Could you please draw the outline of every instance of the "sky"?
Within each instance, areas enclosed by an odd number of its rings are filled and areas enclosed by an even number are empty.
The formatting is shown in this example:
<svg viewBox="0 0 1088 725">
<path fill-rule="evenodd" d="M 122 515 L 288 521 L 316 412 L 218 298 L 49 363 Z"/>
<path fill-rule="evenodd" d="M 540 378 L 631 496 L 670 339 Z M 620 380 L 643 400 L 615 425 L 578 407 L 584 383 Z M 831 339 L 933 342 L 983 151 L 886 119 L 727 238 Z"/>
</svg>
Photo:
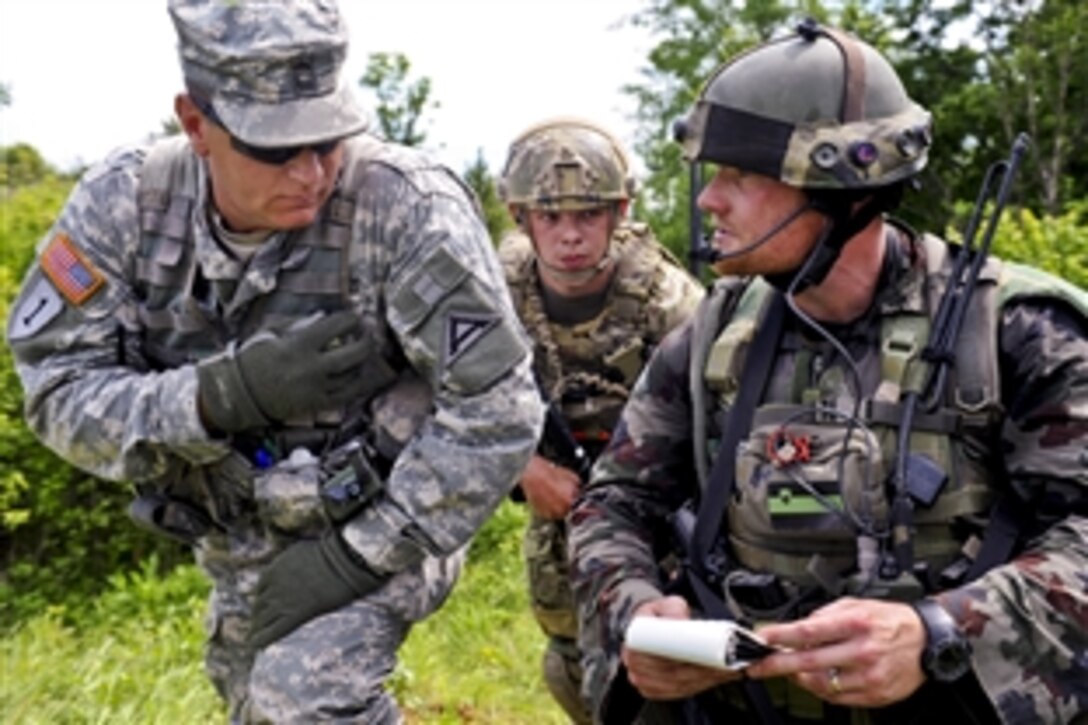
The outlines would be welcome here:
<svg viewBox="0 0 1088 725">
<path fill-rule="evenodd" d="M 624 84 L 638 82 L 652 43 L 646 32 L 621 21 L 642 4 L 636 0 L 340 0 L 351 37 L 344 75 L 365 108 L 370 102 L 359 84 L 370 52 L 403 52 L 411 63 L 409 80 L 426 76 L 432 80 L 431 97 L 441 105 L 426 114 L 427 147 L 460 173 L 482 152 L 493 174 L 500 172 L 509 143 L 527 126 L 556 115 L 576 115 L 606 126 L 628 147 L 634 142 L 634 101 L 620 90 Z M 182 88 L 173 28 L 163 0 L 0 0 L 0 82 L 9 88 L 12 104 L 0 109 L 0 146 L 23 142 L 33 145 L 51 164 L 65 170 L 96 161 L 116 146 L 143 141 L 173 115 L 173 96 Z"/>
</svg>

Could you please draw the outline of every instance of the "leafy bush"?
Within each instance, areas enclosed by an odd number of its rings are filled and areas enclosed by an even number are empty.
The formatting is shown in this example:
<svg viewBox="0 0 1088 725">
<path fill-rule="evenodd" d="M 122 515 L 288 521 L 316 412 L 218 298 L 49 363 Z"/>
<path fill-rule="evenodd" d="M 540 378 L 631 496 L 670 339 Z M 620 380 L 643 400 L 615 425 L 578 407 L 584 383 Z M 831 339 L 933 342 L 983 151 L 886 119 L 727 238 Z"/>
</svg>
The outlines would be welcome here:
<svg viewBox="0 0 1088 725">
<path fill-rule="evenodd" d="M 155 538 L 134 527 L 124 514 L 131 495 L 126 485 L 98 480 L 67 464 L 42 445 L 28 429 L 23 418 L 23 396 L 5 336 L 0 336 L 0 561 L 4 566 L 0 579 L 0 626 L 7 626 L 25 616 L 42 611 L 49 603 L 77 602 L 100 590 L 113 572 L 132 568 L 153 554 L 163 563 L 176 563 L 188 559 L 188 554 L 176 545 Z M 47 175 L 43 181 L 12 191 L 0 200 L 0 318 L 5 326 L 22 277 L 33 257 L 35 243 L 46 233 L 70 189 L 71 182 Z"/>
<path fill-rule="evenodd" d="M 1069 204 L 1065 213 L 1056 217 L 1039 217 L 1028 209 L 1006 209 L 994 235 L 991 252 L 1001 258 L 1034 266 L 1061 277 L 1082 288 L 1088 288 L 1088 201 Z M 956 216 L 964 221 L 946 234 L 950 240 L 961 242 L 972 206 L 964 201 L 956 204 Z M 976 247 L 980 242 L 986 226 L 982 222 L 975 238 Z"/>
</svg>

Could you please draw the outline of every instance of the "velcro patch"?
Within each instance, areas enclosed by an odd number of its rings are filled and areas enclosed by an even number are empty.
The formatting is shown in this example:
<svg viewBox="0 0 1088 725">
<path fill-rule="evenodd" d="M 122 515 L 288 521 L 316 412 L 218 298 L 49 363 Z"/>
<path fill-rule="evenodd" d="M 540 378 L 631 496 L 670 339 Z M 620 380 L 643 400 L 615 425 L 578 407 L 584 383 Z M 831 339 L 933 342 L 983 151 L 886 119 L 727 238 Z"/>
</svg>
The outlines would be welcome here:
<svg viewBox="0 0 1088 725">
<path fill-rule="evenodd" d="M 56 288 L 41 276 L 37 276 L 36 282 L 25 294 L 10 317 L 8 335 L 10 340 L 15 341 L 31 337 L 43 328 L 63 311 L 64 304 Z"/>
<path fill-rule="evenodd" d="M 66 234 L 60 233 L 51 240 L 39 256 L 39 266 L 63 296 L 73 305 L 80 306 L 90 298 L 105 282 L 104 277 L 88 258 L 77 248 L 75 244 Z"/>
</svg>

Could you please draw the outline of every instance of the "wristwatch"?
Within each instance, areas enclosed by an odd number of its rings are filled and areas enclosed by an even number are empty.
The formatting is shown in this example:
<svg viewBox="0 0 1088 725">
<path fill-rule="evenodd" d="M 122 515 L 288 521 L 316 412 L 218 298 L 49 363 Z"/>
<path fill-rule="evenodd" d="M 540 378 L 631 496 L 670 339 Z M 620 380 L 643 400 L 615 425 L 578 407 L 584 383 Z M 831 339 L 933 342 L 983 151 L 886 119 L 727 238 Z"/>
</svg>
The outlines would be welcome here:
<svg viewBox="0 0 1088 725">
<path fill-rule="evenodd" d="M 946 683 L 954 682 L 971 670 L 971 648 L 969 643 L 961 633 L 954 619 L 939 603 L 931 599 L 920 599 L 911 605 L 920 618 L 926 630 L 926 644 L 921 656 L 921 666 L 924 673 L 933 680 Z"/>
</svg>

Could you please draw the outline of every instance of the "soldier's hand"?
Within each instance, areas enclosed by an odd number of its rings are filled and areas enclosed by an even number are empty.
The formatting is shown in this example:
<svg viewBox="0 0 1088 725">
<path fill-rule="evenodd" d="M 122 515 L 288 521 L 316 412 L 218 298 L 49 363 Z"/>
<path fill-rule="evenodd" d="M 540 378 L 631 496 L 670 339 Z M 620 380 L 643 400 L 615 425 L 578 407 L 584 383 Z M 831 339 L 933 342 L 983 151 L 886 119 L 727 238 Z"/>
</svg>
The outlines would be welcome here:
<svg viewBox="0 0 1088 725">
<path fill-rule="evenodd" d="M 924 627 L 914 610 L 906 604 L 870 599 L 843 598 L 821 608 L 799 621 L 762 627 L 758 631 L 769 643 L 790 650 L 771 655 L 748 668 L 748 675 L 754 678 L 787 676 L 818 697 L 836 704 L 854 707 L 880 707 L 903 700 L 920 687 L 925 678 L 920 663 L 926 637 Z"/>
<path fill-rule="evenodd" d="M 349 549 L 348 545 L 337 531 L 329 529 L 321 539 L 300 541 L 292 545 L 275 558 L 259 579 L 255 594 L 249 641 L 254 648 L 264 648 L 319 615 L 336 610 L 378 589 L 389 577 L 377 574 Z"/>
<path fill-rule="evenodd" d="M 624 646 L 621 650 L 621 659 L 626 668 L 629 681 L 645 698 L 652 700 L 674 700 L 688 697 L 724 683 L 742 678 L 741 673 L 697 665 L 635 651 Z M 681 597 L 669 596 L 643 603 L 635 609 L 634 616 L 649 616 L 673 619 L 691 619 L 690 605 Z"/>
<path fill-rule="evenodd" d="M 523 473 L 520 485 L 526 500 L 537 516 L 545 519 L 554 520 L 565 517 L 572 505 L 580 485 L 580 479 L 574 471 L 555 464 L 541 456 L 534 454 Z"/>
<path fill-rule="evenodd" d="M 356 315 L 346 310 L 315 318 L 308 318 L 278 334 L 267 331 L 260 332 L 239 345 L 232 343 L 229 349 L 197 363 L 199 409 L 206 426 L 213 432 L 238 432 L 321 411 L 338 409 L 365 390 L 368 382 L 360 372 L 371 346 L 361 338 L 361 329 Z"/>
</svg>

